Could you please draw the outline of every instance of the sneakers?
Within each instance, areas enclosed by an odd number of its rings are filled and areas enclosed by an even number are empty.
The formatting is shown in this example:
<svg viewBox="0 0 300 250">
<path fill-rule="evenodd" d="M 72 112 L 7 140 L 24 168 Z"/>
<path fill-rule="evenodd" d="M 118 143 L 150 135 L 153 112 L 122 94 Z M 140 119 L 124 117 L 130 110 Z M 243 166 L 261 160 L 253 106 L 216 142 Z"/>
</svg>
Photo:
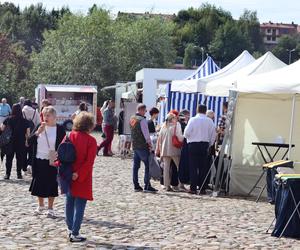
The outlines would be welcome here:
<svg viewBox="0 0 300 250">
<path fill-rule="evenodd" d="M 72 234 L 71 234 L 70 238 L 70 242 L 82 242 L 86 241 L 86 238 L 80 235 L 80 234 L 76 236 Z"/>
<path fill-rule="evenodd" d="M 154 193 L 158 192 L 158 190 L 149 185 L 147 186 L 145 186 L 144 191 L 144 192 L 149 193 Z"/>
<path fill-rule="evenodd" d="M 137 192 L 143 192 L 143 188 L 139 185 L 137 186 L 135 186 L 134 191 Z"/>
<path fill-rule="evenodd" d="M 44 210 L 45 212 L 45 207 L 41 206 L 38 206 L 34 212 L 35 215 L 39 215 L 43 214 Z"/>
<path fill-rule="evenodd" d="M 4 177 L 4 180 L 9 180 L 10 178 L 10 177 L 7 173 Z"/>
<path fill-rule="evenodd" d="M 47 213 L 47 217 L 50 218 L 56 218 L 56 216 L 53 209 L 48 209 Z"/>
</svg>

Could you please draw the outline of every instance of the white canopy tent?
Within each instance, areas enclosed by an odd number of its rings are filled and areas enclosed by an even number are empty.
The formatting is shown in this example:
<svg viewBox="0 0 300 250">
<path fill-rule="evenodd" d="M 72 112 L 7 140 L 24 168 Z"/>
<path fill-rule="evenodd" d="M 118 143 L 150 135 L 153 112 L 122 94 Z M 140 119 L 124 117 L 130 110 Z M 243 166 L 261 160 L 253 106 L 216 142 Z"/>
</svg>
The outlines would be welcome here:
<svg viewBox="0 0 300 250">
<path fill-rule="evenodd" d="M 227 76 L 211 81 L 205 83 L 201 85 L 201 92 L 206 95 L 213 96 L 229 96 L 229 89 L 235 89 L 237 84 L 238 80 L 247 76 L 260 74 L 266 72 L 267 72 L 284 67 L 286 64 L 281 61 L 270 52 L 267 52 L 261 57 L 248 65 L 237 71 Z"/>
<path fill-rule="evenodd" d="M 251 142 L 274 142 L 278 136 L 282 137 L 285 143 L 291 144 L 295 144 L 295 148 L 290 150 L 289 158 L 295 162 L 295 170 L 299 173 L 300 151 L 300 116 L 297 114 L 300 109 L 300 79 L 299 75 L 300 67 L 300 60 L 293 64 L 277 70 L 238 80 L 237 85 L 239 91 L 236 105 L 234 121 L 232 125 L 232 133 L 231 154 L 232 160 L 230 176 L 230 194 L 247 194 L 257 179 L 261 171 L 261 167 L 264 162 L 257 148 Z"/>
<path fill-rule="evenodd" d="M 171 87 L 171 91 L 175 92 L 194 93 L 201 93 L 202 87 L 202 85 L 210 81 L 216 80 L 222 78 L 235 72 L 255 61 L 255 60 L 248 51 L 243 51 L 240 56 L 239 56 L 233 61 L 225 67 L 222 69 L 206 77 L 196 80 L 178 80 L 172 81 Z"/>
</svg>

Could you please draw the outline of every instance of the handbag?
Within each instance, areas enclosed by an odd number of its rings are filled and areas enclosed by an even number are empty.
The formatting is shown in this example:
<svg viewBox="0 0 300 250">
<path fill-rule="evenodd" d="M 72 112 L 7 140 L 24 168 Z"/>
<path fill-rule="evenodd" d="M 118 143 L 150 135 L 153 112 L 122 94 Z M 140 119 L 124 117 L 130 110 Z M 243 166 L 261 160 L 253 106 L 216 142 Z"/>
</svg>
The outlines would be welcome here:
<svg viewBox="0 0 300 250">
<path fill-rule="evenodd" d="M 183 141 L 180 141 L 177 136 L 176 133 L 177 127 L 177 123 L 176 123 L 173 136 L 172 137 L 172 142 L 173 146 L 177 148 L 181 148 L 183 145 Z"/>
<path fill-rule="evenodd" d="M 57 159 L 57 153 L 56 151 L 51 149 L 48 137 L 46 130 L 45 129 L 45 134 L 47 143 L 49 150 L 48 159 L 49 157 L 49 165 L 51 166 L 55 166 L 55 162 Z"/>
<path fill-rule="evenodd" d="M 157 160 L 154 153 L 151 152 L 149 156 L 149 173 L 150 177 L 154 180 L 160 180 L 161 176 L 161 172 L 160 165 Z"/>
</svg>

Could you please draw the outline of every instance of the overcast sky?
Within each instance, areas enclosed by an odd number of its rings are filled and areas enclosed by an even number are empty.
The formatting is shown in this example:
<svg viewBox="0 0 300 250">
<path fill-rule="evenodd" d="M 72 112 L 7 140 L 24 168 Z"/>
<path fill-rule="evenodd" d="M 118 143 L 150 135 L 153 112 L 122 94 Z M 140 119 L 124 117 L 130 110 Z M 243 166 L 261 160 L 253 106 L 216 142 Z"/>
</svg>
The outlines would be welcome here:
<svg viewBox="0 0 300 250">
<path fill-rule="evenodd" d="M 217 6 L 220 6 L 231 12 L 234 18 L 238 18 L 245 8 L 252 10 L 257 10 L 260 21 L 263 22 L 271 21 L 276 22 L 285 22 L 289 23 L 293 22 L 300 24 L 300 0 L 214 0 L 210 1 L 188 0 L 42 0 L 9 0 L 17 5 L 18 5 L 22 8 L 31 4 L 42 3 L 49 9 L 55 8 L 59 8 L 63 6 L 68 6 L 72 11 L 85 13 L 94 3 L 101 6 L 102 5 L 110 9 L 117 14 L 118 11 L 139 12 L 152 11 L 156 13 L 176 13 L 182 9 L 186 9 L 191 6 L 198 7 L 203 3 L 208 2 Z"/>
</svg>

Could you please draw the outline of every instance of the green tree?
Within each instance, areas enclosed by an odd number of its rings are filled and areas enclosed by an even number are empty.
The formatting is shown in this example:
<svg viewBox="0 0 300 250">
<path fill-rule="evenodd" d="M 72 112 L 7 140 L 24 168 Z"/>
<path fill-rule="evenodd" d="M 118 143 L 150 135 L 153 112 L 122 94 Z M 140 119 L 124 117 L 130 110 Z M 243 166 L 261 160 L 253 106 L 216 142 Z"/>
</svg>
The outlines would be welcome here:
<svg viewBox="0 0 300 250">
<path fill-rule="evenodd" d="M 186 10 L 179 11 L 178 15 L 176 16 L 174 20 L 176 27 L 174 34 L 174 41 L 175 47 L 179 56 L 184 56 L 185 49 L 188 44 L 192 43 L 199 47 L 203 47 L 207 49 L 209 44 L 214 37 L 218 28 L 222 25 L 229 20 L 232 20 L 232 17 L 230 13 L 222 9 L 210 4 L 204 4 L 199 8 L 190 8 Z"/>
<path fill-rule="evenodd" d="M 113 50 L 115 57 L 115 62 L 118 66 L 119 78 L 121 80 L 132 80 L 135 76 L 135 72 L 145 67 L 167 67 L 175 63 L 176 54 L 171 37 L 174 26 L 171 22 L 161 20 L 160 18 L 151 18 L 149 19 L 139 19 L 134 21 L 128 20 L 119 20 L 114 23 L 114 35 L 115 39 L 113 45 Z"/>
<path fill-rule="evenodd" d="M 31 89 L 26 86 L 28 74 L 27 76 L 28 69 L 30 65 L 26 52 L 22 44 L 18 43 L 14 44 L 10 41 L 6 35 L 0 34 L 0 87 L 0 96 L 5 96 L 11 99 L 16 100 L 17 95 L 27 95 L 31 93 Z"/>
<path fill-rule="evenodd" d="M 278 57 L 279 59 L 288 64 L 289 62 L 289 58 L 291 52 L 291 62 L 295 62 L 294 61 L 299 59 L 300 57 L 300 36 L 298 35 L 290 36 L 292 35 L 285 35 L 280 38 L 278 43 L 273 50 L 274 55 Z"/>
<path fill-rule="evenodd" d="M 198 65 L 201 60 L 202 62 L 202 50 L 204 50 L 204 48 L 199 47 L 194 44 L 188 44 L 188 45 L 185 50 L 185 55 L 183 61 L 184 66 L 187 68 L 191 68 L 195 65 Z"/>
<path fill-rule="evenodd" d="M 247 49 L 251 46 L 249 42 L 242 33 L 237 24 L 232 21 L 228 21 L 222 26 L 217 30 L 216 35 L 209 47 L 210 52 L 217 60 L 222 62 L 223 66 L 227 64 L 236 58 L 243 50 Z"/>
<path fill-rule="evenodd" d="M 263 52 L 265 51 L 262 34 L 261 35 L 260 28 L 260 23 L 257 17 L 257 12 L 255 11 L 245 10 L 244 12 L 239 19 L 237 24 L 240 30 L 245 37 L 249 42 L 250 46 L 251 45 L 248 49 L 250 53 L 251 53 L 255 51 Z"/>
</svg>

